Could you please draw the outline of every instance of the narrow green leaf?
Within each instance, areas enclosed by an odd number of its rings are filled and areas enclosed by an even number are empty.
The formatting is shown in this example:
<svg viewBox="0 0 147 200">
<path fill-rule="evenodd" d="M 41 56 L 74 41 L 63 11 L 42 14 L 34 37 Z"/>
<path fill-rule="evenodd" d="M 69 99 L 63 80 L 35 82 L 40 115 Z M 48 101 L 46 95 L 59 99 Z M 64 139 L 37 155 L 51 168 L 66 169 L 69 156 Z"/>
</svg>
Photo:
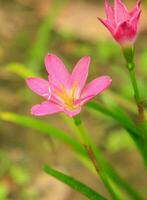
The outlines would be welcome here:
<svg viewBox="0 0 147 200">
<path fill-rule="evenodd" d="M 130 186 L 130 185 L 121 178 L 113 168 L 107 161 L 99 149 L 99 148 L 96 147 L 94 143 L 93 144 L 93 150 L 95 154 L 97 162 L 98 162 L 100 166 L 100 170 L 102 174 L 102 177 L 104 172 L 104 174 L 106 173 L 108 177 L 109 175 L 110 180 L 111 180 L 117 185 L 115 186 L 120 186 L 122 188 L 128 193 L 131 198 L 132 196 L 132 199 L 137 200 L 143 200 L 143 199 L 140 194 L 131 187 Z"/>
<path fill-rule="evenodd" d="M 29 56 L 30 63 L 32 68 L 36 67 L 36 65 L 40 67 L 43 61 L 42 59 L 47 52 L 48 50 L 48 45 L 52 38 L 51 37 L 51 31 L 53 30 L 55 23 L 55 21 L 56 19 L 63 7 L 68 1 L 69 0 L 63 0 L 61 1 L 57 0 L 53 0 L 52 3 L 51 8 L 49 8 L 48 14 L 45 18 L 43 22 L 39 28 L 37 36 L 34 44 L 32 48 L 30 49 Z"/>
<path fill-rule="evenodd" d="M 63 131 L 57 128 L 38 119 L 36 119 L 32 117 L 20 115 L 14 113 L 8 112 L 0 112 L 0 119 L 6 121 L 18 124 L 23 126 L 26 127 L 32 128 L 38 131 L 43 134 L 46 134 L 50 136 L 54 137 L 59 140 L 60 140 L 69 145 L 77 152 L 79 153 L 79 151 L 82 155 L 86 156 L 86 153 L 84 149 L 80 144 L 67 134 Z"/>
<path fill-rule="evenodd" d="M 44 167 L 44 171 L 48 174 L 54 177 L 67 185 L 75 190 L 79 192 L 88 198 L 88 199 L 93 200 L 106 200 L 106 198 L 102 196 L 92 189 L 84 184 L 78 181 L 73 178 L 62 173 L 46 165 Z"/>
<path fill-rule="evenodd" d="M 111 108 L 111 110 L 105 106 L 100 104 L 93 101 L 90 101 L 87 105 L 87 107 L 95 110 L 102 113 L 103 114 L 109 117 L 110 117 L 116 121 L 120 124 L 125 128 L 130 130 L 131 129 L 133 134 L 135 135 L 139 135 L 138 134 L 136 130 L 132 121 L 131 120 L 124 111 L 121 111 L 123 110 L 117 107 L 113 107 L 113 111 Z"/>
<path fill-rule="evenodd" d="M 27 68 L 27 66 L 21 63 L 11 63 L 7 65 L 6 68 L 7 70 L 14 73 L 23 78 L 33 77 L 38 76 L 38 74 L 33 72 L 31 69 Z"/>
<path fill-rule="evenodd" d="M 138 128 L 134 123 L 122 109 L 116 106 L 112 108 L 114 109 L 112 110 L 108 109 L 107 107 L 93 101 L 92 101 L 87 104 L 87 107 L 99 112 L 100 112 L 105 115 L 109 117 L 110 117 L 116 121 L 125 128 L 130 135 L 134 141 L 143 158 L 145 166 L 147 167 L 147 153 L 146 155 L 147 147 L 147 138 L 145 139 L 141 136 L 145 135 L 143 133 L 144 130 Z"/>
</svg>

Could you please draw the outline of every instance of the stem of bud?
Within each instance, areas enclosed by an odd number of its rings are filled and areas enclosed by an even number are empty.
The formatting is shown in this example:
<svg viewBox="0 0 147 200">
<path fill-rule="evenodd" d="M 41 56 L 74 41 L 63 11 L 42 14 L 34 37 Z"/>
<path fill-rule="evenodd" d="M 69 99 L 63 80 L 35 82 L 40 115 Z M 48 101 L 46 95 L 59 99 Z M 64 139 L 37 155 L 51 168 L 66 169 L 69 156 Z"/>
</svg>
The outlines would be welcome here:
<svg viewBox="0 0 147 200">
<path fill-rule="evenodd" d="M 127 68 L 129 72 L 130 78 L 134 92 L 134 96 L 135 100 L 138 110 L 138 119 L 140 123 L 141 123 L 145 122 L 145 118 L 144 105 L 142 100 L 141 99 L 139 91 L 136 77 L 135 72 L 134 55 L 134 48 L 132 47 L 127 47 L 122 49 L 123 53 L 124 56 L 127 63 Z"/>
</svg>

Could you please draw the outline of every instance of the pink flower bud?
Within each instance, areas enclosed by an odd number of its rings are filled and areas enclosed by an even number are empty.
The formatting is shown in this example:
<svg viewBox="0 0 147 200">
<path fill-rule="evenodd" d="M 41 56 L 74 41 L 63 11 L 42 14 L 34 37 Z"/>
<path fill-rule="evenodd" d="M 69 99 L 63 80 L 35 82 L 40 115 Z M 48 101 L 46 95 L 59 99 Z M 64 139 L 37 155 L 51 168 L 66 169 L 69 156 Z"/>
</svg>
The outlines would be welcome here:
<svg viewBox="0 0 147 200">
<path fill-rule="evenodd" d="M 131 12 L 130 13 L 124 4 L 123 4 L 121 0 L 116 0 L 114 1 L 114 5 L 113 7 L 110 5 L 108 0 L 105 0 L 105 9 L 107 17 L 107 19 L 102 19 L 98 18 L 107 28 L 111 33 L 116 41 L 122 46 L 124 47 L 127 46 L 132 46 L 134 43 L 137 37 L 139 20 L 140 18 L 141 9 L 140 8 L 140 0 L 137 3 L 137 4 Z"/>
</svg>

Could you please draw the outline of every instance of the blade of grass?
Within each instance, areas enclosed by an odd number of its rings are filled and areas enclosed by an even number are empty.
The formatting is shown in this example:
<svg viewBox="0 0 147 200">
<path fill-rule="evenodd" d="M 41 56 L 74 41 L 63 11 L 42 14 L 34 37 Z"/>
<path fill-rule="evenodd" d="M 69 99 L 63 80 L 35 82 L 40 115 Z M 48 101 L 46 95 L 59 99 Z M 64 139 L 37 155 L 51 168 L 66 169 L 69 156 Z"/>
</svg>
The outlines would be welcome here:
<svg viewBox="0 0 147 200">
<path fill-rule="evenodd" d="M 6 66 L 6 70 L 7 70 L 16 74 L 20 77 L 24 79 L 30 77 L 35 77 L 39 76 L 39 75 L 29 68 L 27 68 L 27 66 L 21 63 L 11 63 Z"/>
<path fill-rule="evenodd" d="M 30 66 L 33 68 L 37 66 L 41 66 L 41 65 L 43 62 L 42 58 L 44 58 L 44 56 L 48 51 L 48 45 L 52 38 L 51 37 L 51 31 L 53 30 L 55 22 L 56 19 L 63 7 L 68 1 L 69 0 L 64 0 L 60 1 L 58 0 L 54 0 L 53 2 L 52 0 L 52 5 L 48 12 L 48 14 L 45 18 L 43 23 L 41 25 L 38 31 L 37 37 L 34 43 L 34 46 L 30 49 L 29 53 L 29 57 L 30 58 L 26 59 L 30 61 Z M 37 67 L 37 71 L 39 68 L 40 67 Z"/>
<path fill-rule="evenodd" d="M 88 199 L 93 200 L 106 200 L 106 198 L 102 196 L 89 187 L 73 178 L 62 173 L 46 165 L 45 164 L 44 168 L 43 168 L 46 173 L 54 177 L 67 185 L 73 189 L 79 192 L 88 198 Z"/>
<path fill-rule="evenodd" d="M 82 155 L 86 156 L 86 153 L 84 149 L 79 143 L 74 140 L 70 136 L 59 129 L 54 127 L 54 126 L 48 124 L 38 119 L 31 117 L 20 115 L 14 113 L 6 112 L 0 112 L 0 119 L 6 121 L 14 123 L 21 125 L 25 127 L 31 128 L 36 130 L 43 134 L 46 134 L 64 142 L 66 144 L 70 145 L 77 153 L 81 152 Z"/>
<path fill-rule="evenodd" d="M 135 127 L 134 126 L 134 125 L 130 118 L 121 111 L 123 110 L 120 110 L 118 111 L 122 113 L 120 115 L 117 110 L 117 112 L 116 112 L 109 109 L 105 106 L 100 104 L 101 103 L 93 102 L 95 101 L 90 101 L 86 106 L 91 109 L 95 109 L 94 110 L 99 112 L 109 117 L 110 117 L 116 121 L 120 124 L 125 128 L 129 130 L 132 130 L 134 135 L 137 136 L 138 134 Z M 124 114 L 125 115 L 125 119 L 124 116 Z M 123 117 L 122 115 L 123 113 Z"/>
<path fill-rule="evenodd" d="M 110 183 L 107 178 L 107 174 L 105 170 L 104 171 L 104 166 L 102 158 L 99 155 L 99 158 L 96 154 L 95 147 L 96 149 L 95 144 L 92 139 L 82 121 L 80 115 L 73 117 L 73 125 L 74 123 L 77 128 L 78 132 L 78 139 L 82 145 L 85 149 L 87 153 L 89 160 L 92 162 L 96 172 L 97 172 L 96 174 L 100 177 L 103 183 L 109 192 L 112 198 L 112 199 L 117 200 L 121 200 L 117 194 L 115 190 L 113 190 Z M 80 135 L 80 139 L 79 137 Z"/>
<path fill-rule="evenodd" d="M 146 155 L 147 148 L 147 144 L 146 139 L 142 138 L 144 137 L 144 130 L 138 128 L 134 123 L 123 110 L 116 106 L 111 108 L 111 110 L 107 108 L 107 107 L 93 101 L 89 102 L 87 105 L 88 109 L 89 108 L 99 112 L 109 117 L 110 117 L 116 121 L 125 128 L 130 135 L 134 141 L 137 147 L 141 154 L 144 161 L 145 166 L 147 167 L 147 153 Z"/>
<path fill-rule="evenodd" d="M 105 172 L 106 172 L 110 179 L 111 180 L 115 182 L 113 183 L 115 183 L 117 187 L 118 185 L 125 189 L 125 190 L 129 195 L 132 199 L 137 200 L 143 200 L 143 199 L 140 194 L 139 194 L 123 180 L 112 167 L 105 159 L 102 154 L 100 150 L 94 145 L 93 144 L 93 149 L 95 153 L 96 157 L 99 162 L 100 164 L 101 162 L 101 166 L 104 171 Z"/>
</svg>

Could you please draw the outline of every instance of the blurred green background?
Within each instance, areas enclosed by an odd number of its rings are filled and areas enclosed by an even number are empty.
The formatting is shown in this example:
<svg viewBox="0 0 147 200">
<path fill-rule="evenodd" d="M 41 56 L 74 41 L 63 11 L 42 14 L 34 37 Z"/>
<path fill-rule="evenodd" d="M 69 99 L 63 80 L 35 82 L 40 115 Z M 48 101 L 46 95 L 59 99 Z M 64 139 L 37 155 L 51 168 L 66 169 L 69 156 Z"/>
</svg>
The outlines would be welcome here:
<svg viewBox="0 0 147 200">
<path fill-rule="evenodd" d="M 14 113 L 30 116 L 30 109 L 33 104 L 40 102 L 41 99 L 27 88 L 25 82 L 25 78 L 29 76 L 36 75 L 47 78 L 47 74 L 44 67 L 44 57 L 47 52 L 51 52 L 56 54 L 63 59 L 70 71 L 81 56 L 88 55 L 92 57 L 89 80 L 104 74 L 110 75 L 113 79 L 113 83 L 111 89 L 104 94 L 95 99 L 101 102 L 105 105 L 112 105 L 115 101 L 127 111 L 135 120 L 135 105 L 132 103 L 133 95 L 122 55 L 120 53 L 120 49 L 112 39 L 110 35 L 97 19 L 97 16 L 104 17 L 103 1 L 95 0 L 77 0 L 73 1 L 67 0 L 0 0 L 0 200 L 81 200 L 85 198 L 71 190 L 67 187 L 44 174 L 41 169 L 43 163 L 48 163 L 61 169 L 67 172 L 93 187 L 102 194 L 109 197 L 101 181 L 97 181 L 95 176 L 91 175 L 76 158 L 68 146 L 55 139 L 39 134 L 34 130 L 22 127 L 12 123 L 6 122 L 2 116 L 2 112 L 16 112 Z M 85 108 L 82 113 L 82 116 L 97 144 L 108 159 L 124 178 L 146 196 L 147 179 L 142 159 L 139 155 L 133 142 L 123 128 L 110 119 L 101 114 L 98 115 Z M 147 99 L 146 85 L 147 77 L 147 28 L 146 24 L 147 14 L 147 4 L 145 0 L 142 3 L 142 13 L 140 27 L 140 34 L 136 44 L 135 58 L 139 85 L 143 99 Z M 62 114 L 40 118 L 44 121 L 64 130 L 69 134 L 73 134 L 67 127 Z M 135 1 L 133 0 L 126 3 L 131 8 Z"/>
</svg>

